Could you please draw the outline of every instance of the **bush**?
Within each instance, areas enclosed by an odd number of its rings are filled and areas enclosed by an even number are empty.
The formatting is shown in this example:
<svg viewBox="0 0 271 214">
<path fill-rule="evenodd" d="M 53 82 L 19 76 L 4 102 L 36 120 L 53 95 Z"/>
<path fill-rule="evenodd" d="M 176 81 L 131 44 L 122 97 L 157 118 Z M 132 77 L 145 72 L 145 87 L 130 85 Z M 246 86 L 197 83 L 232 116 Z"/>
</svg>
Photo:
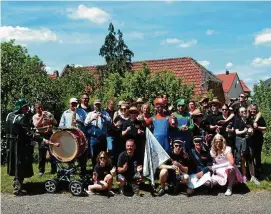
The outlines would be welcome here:
<svg viewBox="0 0 271 214">
<path fill-rule="evenodd" d="M 261 112 L 266 122 L 267 127 L 267 131 L 264 134 L 264 142 L 263 151 L 267 154 L 271 154 L 271 86 L 267 87 L 262 80 L 260 83 L 254 85 L 254 91 L 255 93 L 253 99 L 254 97 L 254 102 L 258 105 L 259 109 Z"/>
</svg>

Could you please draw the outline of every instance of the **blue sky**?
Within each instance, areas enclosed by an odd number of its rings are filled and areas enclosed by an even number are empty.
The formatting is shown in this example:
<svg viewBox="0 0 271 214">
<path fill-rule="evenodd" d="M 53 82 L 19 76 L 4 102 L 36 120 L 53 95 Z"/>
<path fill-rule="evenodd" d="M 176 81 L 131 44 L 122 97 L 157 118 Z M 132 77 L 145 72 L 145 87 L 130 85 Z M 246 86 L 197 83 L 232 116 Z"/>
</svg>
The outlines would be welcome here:
<svg viewBox="0 0 271 214">
<path fill-rule="evenodd" d="M 3 42 L 15 37 L 17 43 L 26 46 L 31 55 L 38 55 L 46 65 L 49 74 L 56 69 L 61 71 L 66 64 L 73 64 L 82 66 L 104 64 L 104 59 L 98 55 L 99 50 L 103 43 L 109 23 L 113 23 L 116 29 L 120 29 L 123 33 L 125 42 L 135 54 L 133 61 L 191 56 L 215 74 L 224 73 L 226 68 L 231 72 L 237 72 L 240 78 L 252 89 L 252 85 L 260 79 L 271 78 L 271 2 L 176 2 L 172 1 L 150 2 L 92 2 L 82 1 L 72 2 L 68 1 L 64 2 L 39 2 L 35 1 L 21 2 L 2 2 L 2 8 L 0 37 Z"/>
</svg>

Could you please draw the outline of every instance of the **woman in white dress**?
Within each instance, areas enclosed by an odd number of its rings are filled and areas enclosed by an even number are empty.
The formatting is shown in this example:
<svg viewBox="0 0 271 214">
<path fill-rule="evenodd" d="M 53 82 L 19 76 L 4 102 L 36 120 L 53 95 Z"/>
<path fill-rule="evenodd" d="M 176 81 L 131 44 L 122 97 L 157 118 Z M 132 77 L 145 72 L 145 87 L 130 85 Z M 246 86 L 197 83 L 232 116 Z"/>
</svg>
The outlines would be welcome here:
<svg viewBox="0 0 271 214">
<path fill-rule="evenodd" d="M 234 182 L 243 182 L 241 173 L 240 172 L 234 163 L 234 159 L 231 151 L 231 147 L 227 146 L 226 145 L 225 139 L 222 135 L 218 134 L 213 138 L 212 145 L 210 153 L 212 158 L 213 158 L 214 163 L 212 167 L 213 173 L 212 177 L 211 178 L 212 184 L 218 184 L 222 186 L 228 184 L 227 189 L 225 193 L 226 197 L 232 195 L 232 186 Z"/>
</svg>

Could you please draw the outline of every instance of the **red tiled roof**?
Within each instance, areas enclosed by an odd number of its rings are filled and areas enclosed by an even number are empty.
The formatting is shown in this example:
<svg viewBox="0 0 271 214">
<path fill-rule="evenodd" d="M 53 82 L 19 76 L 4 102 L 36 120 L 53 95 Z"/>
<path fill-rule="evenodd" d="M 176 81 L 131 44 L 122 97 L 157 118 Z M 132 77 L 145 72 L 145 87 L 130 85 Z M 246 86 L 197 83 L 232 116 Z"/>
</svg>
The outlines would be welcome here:
<svg viewBox="0 0 271 214">
<path fill-rule="evenodd" d="M 241 85 L 245 93 L 246 92 L 252 92 L 250 90 L 246 85 L 243 80 L 240 80 Z"/>
<path fill-rule="evenodd" d="M 176 77 L 180 77 L 182 78 L 184 83 L 187 84 L 194 84 L 195 86 L 194 90 L 195 94 L 201 94 L 206 92 L 202 90 L 200 86 L 202 82 L 206 75 L 203 75 L 203 72 L 207 72 L 205 73 L 210 76 L 211 75 L 215 80 L 220 81 L 215 76 L 205 69 L 205 68 L 190 57 L 185 57 L 181 58 L 171 58 L 167 59 L 151 60 L 132 62 L 132 71 L 142 70 L 143 66 L 142 64 L 144 61 L 152 73 L 165 70 L 170 71 L 174 73 Z M 96 70 L 96 66 L 90 66 L 82 68 L 87 70 L 88 72 L 93 74 Z"/>
<path fill-rule="evenodd" d="M 51 79 L 56 79 L 57 77 L 57 75 L 55 74 L 48 74 L 48 77 Z"/>
<path fill-rule="evenodd" d="M 222 82 L 224 92 L 227 92 L 225 93 L 229 92 L 230 89 L 232 85 L 236 75 L 238 74 L 236 73 L 231 73 L 227 74 L 217 74 L 216 77 L 220 79 Z"/>
</svg>

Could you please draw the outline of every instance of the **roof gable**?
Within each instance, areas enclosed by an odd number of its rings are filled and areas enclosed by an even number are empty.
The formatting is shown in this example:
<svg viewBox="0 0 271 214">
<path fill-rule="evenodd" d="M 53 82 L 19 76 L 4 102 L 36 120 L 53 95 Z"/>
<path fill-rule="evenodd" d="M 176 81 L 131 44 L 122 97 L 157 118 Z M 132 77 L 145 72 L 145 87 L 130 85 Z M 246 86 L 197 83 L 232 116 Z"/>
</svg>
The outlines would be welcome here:
<svg viewBox="0 0 271 214">
<path fill-rule="evenodd" d="M 244 92 L 250 92 L 250 90 L 246 85 L 243 80 L 240 80 L 240 82 Z"/>
<path fill-rule="evenodd" d="M 232 86 L 234 80 L 236 76 L 238 77 L 237 73 L 230 73 L 228 74 L 217 74 L 216 77 L 220 79 L 222 82 L 222 84 L 224 92 L 227 92 L 225 93 L 229 92 Z"/>
</svg>

